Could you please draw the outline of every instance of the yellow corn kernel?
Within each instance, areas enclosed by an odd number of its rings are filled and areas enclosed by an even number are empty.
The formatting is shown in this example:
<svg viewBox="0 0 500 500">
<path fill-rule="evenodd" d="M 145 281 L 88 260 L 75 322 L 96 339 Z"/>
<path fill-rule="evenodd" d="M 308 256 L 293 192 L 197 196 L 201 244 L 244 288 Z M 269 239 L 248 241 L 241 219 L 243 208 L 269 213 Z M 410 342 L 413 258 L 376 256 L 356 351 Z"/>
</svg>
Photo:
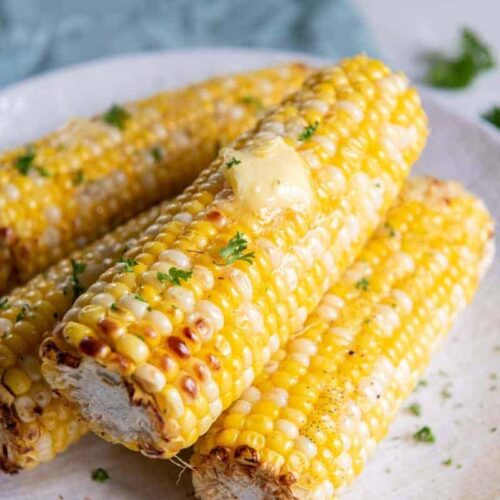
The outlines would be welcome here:
<svg viewBox="0 0 500 500">
<path fill-rule="evenodd" d="M 148 357 L 149 353 L 149 349 L 146 343 L 137 337 L 133 335 L 129 334 L 125 334 L 115 340 L 115 346 L 117 351 L 121 354 L 129 358 L 134 362 L 138 364 L 146 361 Z"/>
<path fill-rule="evenodd" d="M 11 390 L 14 395 L 19 396 L 26 394 L 29 390 L 32 383 L 30 378 L 24 371 L 19 368 L 15 367 L 8 368 L 3 376 L 3 383 Z"/>
</svg>

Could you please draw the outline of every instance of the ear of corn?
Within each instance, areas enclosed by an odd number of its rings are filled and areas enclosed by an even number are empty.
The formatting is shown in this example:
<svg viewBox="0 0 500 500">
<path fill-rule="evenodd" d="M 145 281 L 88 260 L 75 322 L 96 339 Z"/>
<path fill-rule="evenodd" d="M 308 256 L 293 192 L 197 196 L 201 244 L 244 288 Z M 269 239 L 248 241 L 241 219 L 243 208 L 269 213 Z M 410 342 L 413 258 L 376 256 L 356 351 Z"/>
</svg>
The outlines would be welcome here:
<svg viewBox="0 0 500 500">
<path fill-rule="evenodd" d="M 267 366 L 263 374 L 197 443 L 192 461 L 195 469 L 193 477 L 199 499 L 214 499 L 232 498 L 236 490 L 243 498 L 247 491 L 259 498 L 302 499 L 331 499 L 359 474 L 377 442 L 383 438 L 399 407 L 412 390 L 425 369 L 437 343 L 448 330 L 458 311 L 471 300 L 481 276 L 492 257 L 493 223 L 483 204 L 454 183 L 422 178 L 409 182 L 385 223 L 369 241 L 354 264 L 324 297 L 320 305 L 309 318 L 301 335 L 290 341 Z"/>
<path fill-rule="evenodd" d="M 25 285 L 0 298 L 0 469 L 10 472 L 32 467 L 49 460 L 79 438 L 87 429 L 51 390 L 41 377 L 38 351 L 43 335 L 52 330 L 67 312 L 77 296 L 93 285 L 101 273 L 119 261 L 118 265 L 127 276 L 138 263 L 133 258 L 123 258 L 123 253 L 129 248 L 149 239 L 168 221 L 179 230 L 201 208 L 197 185 L 204 185 L 210 174 L 209 170 L 202 173 L 193 185 L 171 202 L 165 202 L 147 211 L 81 251 L 75 251 L 66 259 L 33 278 Z M 230 77 L 199 85 L 186 92 L 193 95 L 183 112 L 196 116 L 195 102 L 196 92 L 208 102 L 213 96 L 213 106 L 221 107 L 228 106 L 225 111 L 218 110 L 225 121 L 225 126 L 218 122 L 211 127 L 217 127 L 217 133 L 206 130 L 192 136 L 193 140 L 201 140 L 203 134 L 213 133 L 212 148 L 218 140 L 224 142 L 232 138 L 255 118 L 257 101 L 248 102 L 251 97 L 267 105 L 275 103 L 298 86 L 306 71 L 303 66 L 293 64 L 266 70 L 261 70 L 244 76 Z M 201 156 L 193 164 L 174 173 L 179 183 L 188 184 L 194 170 L 203 167 Z M 231 94 L 235 104 L 219 99 L 222 87 Z M 237 113 L 239 109 L 238 97 L 243 105 L 242 114 L 228 120 L 226 113 Z M 175 164 L 169 161 L 163 167 L 172 169 Z M 207 158 L 207 153 L 201 152 L 202 157 Z M 174 135 L 178 130 L 170 130 Z M 204 195 L 209 196 L 209 188 Z M 167 99 L 160 96 L 154 99 Z"/>
<path fill-rule="evenodd" d="M 89 119 L 75 119 L 60 130 L 30 145 L 9 151 L 0 156 L 0 293 L 26 280 L 68 254 L 71 250 L 82 247 L 146 208 L 177 193 L 194 179 L 200 170 L 213 159 L 219 147 L 255 123 L 260 107 L 276 105 L 287 94 L 298 87 L 307 73 L 307 68 L 299 63 L 214 79 L 176 91 L 162 93 L 144 100 L 110 108 L 105 114 Z"/>
<path fill-rule="evenodd" d="M 427 124 L 416 91 L 408 88 L 404 76 L 393 74 L 382 63 L 360 56 L 314 73 L 299 92 L 267 115 L 252 132 L 240 137 L 231 153 L 237 158 L 260 158 L 277 144 L 303 165 L 310 184 L 310 208 L 301 210 L 290 207 L 268 215 L 243 209 L 225 177 L 233 161 L 224 151 L 212 165 L 216 171 L 205 185 L 199 185 L 191 203 L 201 210 L 181 232 L 174 223 L 165 224 L 154 239 L 129 251 L 128 255 L 139 263 L 130 274 L 118 266 L 103 275 L 93 289 L 79 298 L 53 336 L 42 344 L 43 372 L 50 384 L 75 406 L 96 433 L 114 442 L 120 442 L 151 457 L 167 457 L 192 444 L 253 381 L 276 350 L 301 327 L 333 280 L 347 267 L 394 200 L 402 184 L 425 142 Z M 255 433 L 247 432 L 240 439 L 251 447 Z"/>
</svg>

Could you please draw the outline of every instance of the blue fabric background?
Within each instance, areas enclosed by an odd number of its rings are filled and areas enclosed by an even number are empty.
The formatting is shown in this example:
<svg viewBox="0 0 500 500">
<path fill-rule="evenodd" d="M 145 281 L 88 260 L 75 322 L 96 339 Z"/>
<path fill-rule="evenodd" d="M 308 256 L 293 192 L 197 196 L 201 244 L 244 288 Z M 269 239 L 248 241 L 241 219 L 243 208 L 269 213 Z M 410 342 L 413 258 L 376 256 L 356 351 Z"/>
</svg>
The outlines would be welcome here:
<svg viewBox="0 0 500 500">
<path fill-rule="evenodd" d="M 369 34 L 352 5 L 346 0 L 0 0 L 0 87 L 39 72 L 73 63 L 122 53 L 184 47 L 232 46 L 263 47 L 304 51 L 336 58 L 362 51 L 371 52 L 372 46 Z"/>
</svg>

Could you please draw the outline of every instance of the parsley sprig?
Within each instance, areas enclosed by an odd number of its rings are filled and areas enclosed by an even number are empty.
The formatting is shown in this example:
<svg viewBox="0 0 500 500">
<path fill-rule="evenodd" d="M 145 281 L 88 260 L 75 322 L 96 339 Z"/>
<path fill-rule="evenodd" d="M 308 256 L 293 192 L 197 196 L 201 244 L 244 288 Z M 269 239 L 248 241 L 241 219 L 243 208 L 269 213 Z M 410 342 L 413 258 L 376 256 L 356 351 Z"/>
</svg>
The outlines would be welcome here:
<svg viewBox="0 0 500 500">
<path fill-rule="evenodd" d="M 365 277 L 356 282 L 355 287 L 357 289 L 364 290 L 362 291 L 367 291 L 369 288 L 369 280 Z"/>
<path fill-rule="evenodd" d="M 0 299 L 0 310 L 7 310 L 11 307 L 9 301 L 7 297 L 4 297 Z"/>
<path fill-rule="evenodd" d="M 157 279 L 161 282 L 168 282 L 174 285 L 179 286 L 181 285 L 181 280 L 188 281 L 192 277 L 193 271 L 186 271 L 173 267 L 171 267 L 167 273 L 157 272 Z"/>
<path fill-rule="evenodd" d="M 460 51 L 459 55 L 454 57 L 439 53 L 432 55 L 430 59 L 431 65 L 428 71 L 426 80 L 430 85 L 440 88 L 457 89 L 464 88 L 470 85 L 479 74 L 495 66 L 495 60 L 491 49 L 470 29 L 464 28 L 461 33 L 461 38 Z"/>
<path fill-rule="evenodd" d="M 242 162 L 241 161 L 237 159 L 237 158 L 233 156 L 230 160 L 225 163 L 225 164 L 228 170 L 229 169 L 233 167 L 233 166 L 238 165 Z"/>
<path fill-rule="evenodd" d="M 26 176 L 29 172 L 33 166 L 36 155 L 35 151 L 32 147 L 28 147 L 27 151 L 22 155 L 17 158 L 14 164 L 14 166 L 21 174 Z"/>
<path fill-rule="evenodd" d="M 130 113 L 126 109 L 121 106 L 115 104 L 108 109 L 102 116 L 103 121 L 121 130 L 125 129 L 126 122 L 130 119 Z"/>
<path fill-rule="evenodd" d="M 138 262 L 133 259 L 129 258 L 124 258 L 123 256 L 119 258 L 118 263 L 120 263 L 124 264 L 123 272 L 129 273 L 133 272 L 133 268 L 137 265 L 138 265 Z"/>
<path fill-rule="evenodd" d="M 430 427 L 426 426 L 424 426 L 416 432 L 413 436 L 413 438 L 417 441 L 427 443 L 434 443 L 436 440 L 435 436 L 432 431 Z"/>
<path fill-rule="evenodd" d="M 80 281 L 80 275 L 84 272 L 86 268 L 86 264 L 82 262 L 77 261 L 73 259 L 71 259 L 72 272 L 71 276 L 70 281 L 73 287 L 74 297 L 75 298 L 82 294 L 86 290 L 83 286 Z"/>
<path fill-rule="evenodd" d="M 235 236 L 229 240 L 228 244 L 224 247 L 219 250 L 219 254 L 224 261 L 224 265 L 230 265 L 239 260 L 252 264 L 255 257 L 255 253 L 253 252 L 244 253 L 247 249 L 248 243 L 246 239 L 244 234 L 237 232 Z"/>
<path fill-rule="evenodd" d="M 306 141 L 310 140 L 316 131 L 319 125 L 319 123 L 317 119 L 314 123 L 315 124 L 310 124 L 305 127 L 303 131 L 299 134 L 298 139 L 298 140 L 302 141 Z"/>
<path fill-rule="evenodd" d="M 99 467 L 99 468 L 96 469 L 92 471 L 91 477 L 93 481 L 100 482 L 104 482 L 110 479 L 110 475 L 108 473 L 105 469 Z"/>
<path fill-rule="evenodd" d="M 496 127 L 500 129 L 500 106 L 494 106 L 488 111 L 482 115 L 483 119 L 484 119 L 492 124 Z"/>
</svg>

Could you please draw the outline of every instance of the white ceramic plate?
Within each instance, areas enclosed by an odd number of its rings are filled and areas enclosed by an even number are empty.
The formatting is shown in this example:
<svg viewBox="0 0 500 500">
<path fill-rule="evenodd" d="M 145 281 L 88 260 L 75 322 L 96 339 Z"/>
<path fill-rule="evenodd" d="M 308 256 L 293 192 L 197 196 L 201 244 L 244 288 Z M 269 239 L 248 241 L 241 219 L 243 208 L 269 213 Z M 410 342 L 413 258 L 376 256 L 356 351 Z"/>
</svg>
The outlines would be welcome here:
<svg viewBox="0 0 500 500">
<path fill-rule="evenodd" d="M 500 267 L 497 259 L 474 302 L 460 318 L 454 330 L 435 358 L 427 376 L 428 384 L 413 395 L 410 402 L 420 402 L 424 412 L 419 419 L 403 410 L 393 426 L 390 436 L 381 444 L 362 476 L 342 497 L 349 499 L 419 500 L 424 499 L 454 500 L 499 499 L 500 494 Z M 129 56 L 81 65 L 29 80 L 0 92 L 0 149 L 32 139 L 58 126 L 71 116 L 88 115 L 104 109 L 111 103 L 140 97 L 164 88 L 176 86 L 217 74 L 268 65 L 280 61 L 298 58 L 319 64 L 322 60 L 301 54 L 235 49 L 206 49 Z M 164 498 L 171 500 L 184 499 L 191 493 L 188 470 L 176 486 L 179 469 L 168 462 L 148 460 L 121 447 L 109 445 L 92 436 L 88 437 L 51 463 L 17 476 L 0 478 L 0 498 L 11 499 L 139 499 L 144 500 Z M 498 221 L 500 213 L 500 133 L 456 116 L 441 107 L 424 93 L 425 106 L 429 114 L 432 133 L 427 149 L 417 169 L 445 178 L 457 178 L 485 199 Z M 423 425 L 430 425 L 438 438 L 434 445 L 418 444 L 411 439 L 412 434 Z M 103 485 L 90 480 L 90 470 L 103 466 L 113 478 Z M 449 458 L 453 461 L 449 467 L 441 463 Z M 443 389 L 452 396 L 443 398 Z"/>
</svg>

